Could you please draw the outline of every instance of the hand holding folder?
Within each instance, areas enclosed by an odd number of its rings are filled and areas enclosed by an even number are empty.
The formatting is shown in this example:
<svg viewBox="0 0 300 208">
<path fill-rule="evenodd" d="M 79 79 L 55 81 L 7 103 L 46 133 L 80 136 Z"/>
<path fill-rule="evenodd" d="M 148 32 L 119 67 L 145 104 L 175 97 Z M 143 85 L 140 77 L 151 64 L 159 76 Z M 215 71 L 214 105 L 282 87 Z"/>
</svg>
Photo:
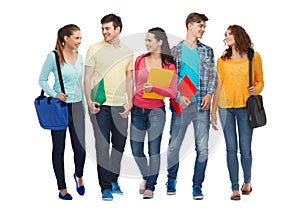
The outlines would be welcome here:
<svg viewBox="0 0 300 208">
<path fill-rule="evenodd" d="M 178 87 L 178 92 L 179 90 L 180 94 L 186 97 L 190 100 L 191 100 L 193 96 L 194 96 L 197 91 L 196 87 L 194 85 L 188 77 L 189 76 L 185 76 L 181 82 Z M 177 114 L 180 114 L 182 110 L 180 106 L 175 100 L 176 99 L 170 99 L 170 103 L 173 107 Z"/>
<path fill-rule="evenodd" d="M 174 72 L 175 71 L 166 69 L 160 68 L 151 68 L 150 71 L 147 82 L 152 84 L 153 86 L 163 88 L 167 88 L 170 86 L 174 73 Z M 143 97 L 144 98 L 160 99 L 164 99 L 165 97 L 154 92 L 144 92 Z"/>
</svg>

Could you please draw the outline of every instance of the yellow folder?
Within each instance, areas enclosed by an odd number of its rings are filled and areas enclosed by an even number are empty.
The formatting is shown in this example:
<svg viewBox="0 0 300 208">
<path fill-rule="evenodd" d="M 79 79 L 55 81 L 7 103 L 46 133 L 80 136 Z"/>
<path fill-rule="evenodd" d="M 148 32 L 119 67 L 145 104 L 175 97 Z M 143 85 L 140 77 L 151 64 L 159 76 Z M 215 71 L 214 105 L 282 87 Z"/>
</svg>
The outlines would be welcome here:
<svg viewBox="0 0 300 208">
<path fill-rule="evenodd" d="M 150 71 L 147 82 L 152 84 L 153 86 L 163 88 L 167 88 L 169 87 L 174 74 L 174 70 L 170 70 L 161 68 L 151 68 Z M 160 99 L 164 99 L 165 97 L 154 92 L 144 92 L 143 97 L 144 98 Z"/>
</svg>

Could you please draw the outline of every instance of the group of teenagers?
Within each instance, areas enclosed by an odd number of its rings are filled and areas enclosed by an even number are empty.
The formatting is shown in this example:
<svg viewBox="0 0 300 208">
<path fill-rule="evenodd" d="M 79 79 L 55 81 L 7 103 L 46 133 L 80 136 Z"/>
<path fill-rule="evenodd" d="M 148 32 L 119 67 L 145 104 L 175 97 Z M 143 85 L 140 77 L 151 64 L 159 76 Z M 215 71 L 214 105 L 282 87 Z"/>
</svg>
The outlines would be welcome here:
<svg viewBox="0 0 300 208">
<path fill-rule="evenodd" d="M 131 151 L 142 177 L 142 181 L 138 190 L 144 199 L 150 199 L 154 197 L 154 192 L 159 173 L 161 160 L 160 152 L 162 136 L 166 121 L 165 99 L 144 98 L 144 92 L 153 92 L 168 98 L 180 106 L 181 112 L 176 112 L 173 105 L 169 105 L 171 111 L 170 134 L 167 152 L 167 169 L 166 194 L 171 195 L 176 195 L 176 185 L 180 159 L 180 149 L 185 137 L 189 124 L 193 124 L 193 132 L 196 155 L 192 183 L 192 195 L 195 200 L 203 199 L 202 186 L 205 176 L 209 150 L 208 146 L 210 126 L 217 131 L 217 111 L 225 139 L 227 163 L 232 192 L 230 199 L 235 200 L 241 200 L 241 194 L 248 195 L 252 192 L 251 179 L 252 153 L 251 148 L 253 129 L 249 127 L 247 117 L 246 101 L 249 96 L 259 94 L 264 86 L 261 56 L 258 52 L 254 52 L 253 65 L 253 87 L 249 87 L 249 63 L 247 56 L 249 48 L 253 48 L 253 43 L 243 27 L 236 25 L 230 25 L 225 32 L 224 42 L 227 47 L 215 65 L 213 49 L 200 41 L 205 31 L 208 19 L 205 14 L 191 13 L 186 17 L 186 38 L 170 49 L 166 32 L 161 27 L 155 27 L 148 30 L 145 37 L 146 53 L 139 55 L 134 59 L 134 54 L 130 47 L 123 44 L 119 37 L 122 30 L 122 22 L 120 17 L 114 14 L 107 14 L 101 20 L 101 25 L 103 40 L 90 46 L 87 52 L 85 60 L 78 52 L 78 48 L 81 42 L 81 35 L 80 28 L 73 24 L 66 25 L 58 30 L 56 47 L 59 57 L 65 89 L 65 93 L 61 92 L 54 53 L 49 53 L 42 68 L 39 78 L 39 84 L 48 95 L 67 103 L 69 114 L 69 124 L 66 130 L 51 130 L 52 144 L 52 162 L 59 192 L 59 198 L 65 200 L 72 200 L 72 195 L 68 192 L 65 180 L 64 163 L 64 154 L 66 135 L 68 129 L 74 154 L 75 171 L 73 176 L 78 194 L 85 195 L 85 189 L 83 178 L 84 165 L 86 157 L 85 144 L 85 115 L 87 106 L 94 133 L 98 178 L 103 200 L 109 201 L 113 200 L 113 194 L 123 194 L 118 179 L 120 174 L 121 162 L 127 138 L 129 136 Z M 162 88 L 147 82 L 151 67 L 174 71 L 169 87 Z M 197 89 L 193 97 L 189 99 L 178 90 L 178 86 L 186 75 Z M 104 103 L 97 103 L 90 92 L 103 80 L 106 99 Z M 239 164 L 238 151 L 240 155 L 240 161 L 243 172 L 243 182 L 241 188 L 239 182 Z M 53 86 L 49 86 L 48 79 L 52 72 L 55 78 Z M 128 125 L 130 115 L 130 133 L 128 136 Z M 144 146 L 148 147 L 146 155 Z"/>
</svg>

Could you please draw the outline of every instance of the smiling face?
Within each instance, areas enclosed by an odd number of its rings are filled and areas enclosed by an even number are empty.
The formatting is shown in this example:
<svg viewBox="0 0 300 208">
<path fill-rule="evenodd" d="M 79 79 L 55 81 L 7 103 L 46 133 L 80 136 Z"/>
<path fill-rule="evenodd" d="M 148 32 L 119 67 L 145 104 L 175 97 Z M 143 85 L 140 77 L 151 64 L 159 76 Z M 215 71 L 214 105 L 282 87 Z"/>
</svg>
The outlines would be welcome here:
<svg viewBox="0 0 300 208">
<path fill-rule="evenodd" d="M 193 36 L 198 39 L 201 39 L 205 31 L 206 25 L 205 21 L 202 21 L 198 22 L 193 22 L 188 24 L 188 29 L 189 31 L 192 35 Z"/>
<path fill-rule="evenodd" d="M 235 46 L 236 42 L 235 44 L 235 38 L 231 30 L 229 28 L 225 33 L 225 38 L 224 40 L 227 46 L 231 47 Z"/>
<path fill-rule="evenodd" d="M 106 23 L 103 23 L 102 26 L 102 34 L 104 38 L 105 41 L 110 43 L 114 41 L 116 39 L 117 39 L 120 33 L 120 27 L 118 27 L 114 28 L 113 23 L 114 22 L 110 22 Z"/>
<path fill-rule="evenodd" d="M 146 40 L 146 46 L 147 50 L 149 53 L 154 52 L 159 53 L 161 52 L 162 40 L 158 40 L 155 38 L 155 34 L 151 33 L 148 32 L 146 35 L 145 42 Z"/>
<path fill-rule="evenodd" d="M 78 48 L 81 43 L 81 39 L 82 39 L 81 35 L 81 31 L 79 30 L 75 30 L 77 31 L 74 31 L 72 35 L 69 36 L 71 37 L 65 36 L 64 40 L 65 38 L 65 43 L 67 47 L 71 48 L 73 50 L 78 50 Z"/>
</svg>

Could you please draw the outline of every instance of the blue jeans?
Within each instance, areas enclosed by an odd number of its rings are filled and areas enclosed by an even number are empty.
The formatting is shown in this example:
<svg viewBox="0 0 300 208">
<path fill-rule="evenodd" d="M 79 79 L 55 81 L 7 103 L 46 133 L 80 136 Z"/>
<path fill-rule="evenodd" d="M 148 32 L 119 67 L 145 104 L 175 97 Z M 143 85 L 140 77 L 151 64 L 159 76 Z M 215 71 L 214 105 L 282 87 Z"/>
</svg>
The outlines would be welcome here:
<svg viewBox="0 0 300 208">
<path fill-rule="evenodd" d="M 69 121 L 68 126 L 71 142 L 71 144 L 74 154 L 74 158 L 75 170 L 76 176 L 81 177 L 83 176 L 83 171 L 86 157 L 85 144 L 85 118 L 83 106 L 82 102 L 77 102 L 75 103 L 68 103 L 68 117 Z M 64 163 L 64 158 L 65 146 L 66 134 L 67 130 L 51 130 L 52 142 L 53 146 L 52 153 L 52 162 L 54 171 L 57 181 L 57 185 L 59 190 L 67 188 L 65 180 Z"/>
<path fill-rule="evenodd" d="M 239 146 L 241 158 L 241 164 L 243 171 L 244 183 L 249 183 L 251 180 L 252 155 L 251 150 L 251 145 L 252 139 L 253 129 L 249 127 L 248 123 L 247 108 L 219 108 L 219 115 L 225 139 L 226 144 L 227 160 L 227 167 L 228 167 L 232 190 L 239 190 L 239 168 L 237 152 Z M 237 134 L 236 130 L 238 130 L 238 139 Z M 237 125 L 238 128 L 236 128 L 236 123 Z"/>
<path fill-rule="evenodd" d="M 99 184 L 102 191 L 106 189 L 112 189 L 111 182 L 117 182 L 120 172 L 121 165 L 121 161 L 123 154 L 127 138 L 128 118 L 121 117 L 119 113 L 124 111 L 124 106 L 106 106 L 102 105 L 100 111 L 96 115 L 92 114 L 90 118 L 93 126 L 95 141 L 96 150 L 97 166 Z M 112 148 L 109 147 L 112 143 Z"/>
<path fill-rule="evenodd" d="M 193 187 L 201 187 L 204 180 L 208 157 L 208 143 L 210 124 L 210 110 L 204 111 L 198 110 L 198 104 L 195 102 L 193 102 L 185 109 L 178 115 L 171 106 L 172 116 L 171 121 L 170 134 L 170 138 L 167 152 L 168 174 L 168 180 L 176 180 L 179 166 L 179 156 L 180 148 L 185 137 L 187 128 L 192 121 L 194 130 L 194 135 L 196 155 L 195 163 L 194 168 L 193 183 Z"/>
<path fill-rule="evenodd" d="M 146 190 L 154 191 L 158 176 L 160 167 L 160 151 L 162 135 L 165 123 L 166 117 L 165 110 L 165 106 L 153 109 L 146 109 L 133 106 L 131 113 L 130 141 L 132 152 L 136 162 L 142 175 L 144 180 L 146 180 Z M 146 131 L 148 135 L 148 144 L 149 164 L 146 156 L 144 153 L 144 146 Z"/>
</svg>

